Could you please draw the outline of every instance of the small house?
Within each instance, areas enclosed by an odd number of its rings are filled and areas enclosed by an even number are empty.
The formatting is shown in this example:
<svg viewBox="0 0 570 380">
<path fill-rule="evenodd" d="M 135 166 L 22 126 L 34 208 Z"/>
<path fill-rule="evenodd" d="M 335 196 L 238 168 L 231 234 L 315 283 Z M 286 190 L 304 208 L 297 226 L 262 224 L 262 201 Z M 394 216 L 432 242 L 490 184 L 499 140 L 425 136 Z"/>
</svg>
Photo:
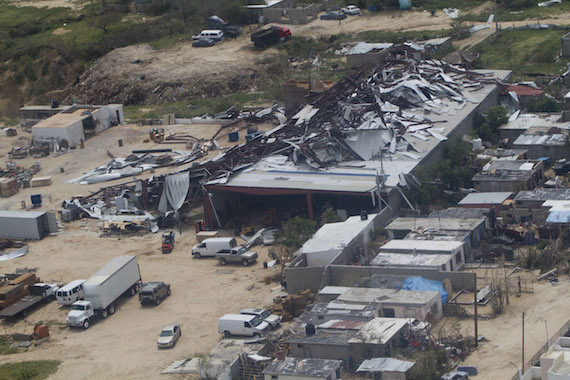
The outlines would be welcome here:
<svg viewBox="0 0 570 380">
<path fill-rule="evenodd" d="M 263 370 L 264 380 L 340 380 L 342 377 L 341 369 L 342 361 L 338 360 L 317 359 L 307 358 L 286 358 L 283 360 L 276 360 Z"/>
</svg>

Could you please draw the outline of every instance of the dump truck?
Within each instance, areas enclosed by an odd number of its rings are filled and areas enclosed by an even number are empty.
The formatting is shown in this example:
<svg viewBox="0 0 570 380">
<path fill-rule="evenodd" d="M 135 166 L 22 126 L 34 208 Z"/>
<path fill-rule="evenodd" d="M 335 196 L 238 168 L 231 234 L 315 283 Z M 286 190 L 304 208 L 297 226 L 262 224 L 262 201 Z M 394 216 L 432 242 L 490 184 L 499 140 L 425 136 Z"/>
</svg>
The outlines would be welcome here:
<svg viewBox="0 0 570 380">
<path fill-rule="evenodd" d="M 75 302 L 72 305 L 66 321 L 69 327 L 80 327 L 87 329 L 94 322 L 99 319 L 104 319 L 115 313 L 119 297 L 124 296 L 134 296 L 140 288 L 141 282 L 141 277 L 139 267 L 135 256 L 120 256 L 113 259 L 84 283 L 83 282 L 84 300 Z"/>
<path fill-rule="evenodd" d="M 255 47 L 264 48 L 270 45 L 276 44 L 279 42 L 283 42 L 290 38 L 291 34 L 290 29 L 277 26 L 272 26 L 272 27 L 260 30 L 261 31 L 256 32 L 251 35 L 251 40 L 254 44 Z"/>
<path fill-rule="evenodd" d="M 29 285 L 27 289 L 29 294 L 25 296 L 15 303 L 0 311 L 0 318 L 9 319 L 21 317 L 21 316 L 26 317 L 32 309 L 40 304 L 49 302 L 55 299 L 56 292 L 59 288 L 54 284 L 37 283 L 32 285 Z"/>
</svg>

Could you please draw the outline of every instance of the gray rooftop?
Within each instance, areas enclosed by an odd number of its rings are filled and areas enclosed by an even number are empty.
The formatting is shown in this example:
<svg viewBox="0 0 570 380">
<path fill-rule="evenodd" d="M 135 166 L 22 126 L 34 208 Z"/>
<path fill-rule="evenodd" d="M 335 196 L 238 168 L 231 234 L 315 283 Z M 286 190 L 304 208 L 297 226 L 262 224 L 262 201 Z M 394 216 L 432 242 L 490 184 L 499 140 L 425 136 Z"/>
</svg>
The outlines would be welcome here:
<svg viewBox="0 0 570 380">
<path fill-rule="evenodd" d="M 385 227 L 386 230 L 433 230 L 435 231 L 440 230 L 473 231 L 482 224 L 486 220 L 482 219 L 450 218 L 429 218 L 399 217 L 394 220 Z"/>
<path fill-rule="evenodd" d="M 358 331 L 354 330 L 333 330 L 327 329 L 323 330 L 317 329 L 315 334 L 307 336 L 304 330 L 300 330 L 289 339 L 287 343 L 294 344 L 308 344 L 331 345 L 346 345 L 350 339 L 356 335 Z"/>
<path fill-rule="evenodd" d="M 295 358 L 287 358 L 282 361 L 276 360 L 263 370 L 263 374 L 296 376 L 305 377 L 321 377 L 326 378 L 340 367 L 343 361 L 336 360 Z"/>
<path fill-rule="evenodd" d="M 515 198 L 515 202 L 524 201 L 536 201 L 559 200 L 570 200 L 570 189 L 541 188 L 537 188 L 531 191 L 523 191 L 519 192 Z"/>
<path fill-rule="evenodd" d="M 337 298 L 337 301 L 351 303 L 373 303 L 390 304 L 413 305 L 425 305 L 435 298 L 440 296 L 439 292 L 433 291 L 417 291 L 397 289 L 375 288 L 351 288 Z"/>
<path fill-rule="evenodd" d="M 455 218 L 460 218 L 473 219 L 486 218 L 490 215 L 490 210 L 486 208 L 482 208 L 450 207 L 445 210 L 441 210 L 433 211 L 427 218 L 448 218 L 446 217 Z"/>
<path fill-rule="evenodd" d="M 413 361 L 401 360 L 393 358 L 385 357 L 379 357 L 381 358 L 365 359 L 358 368 L 356 372 L 396 372 L 405 373 L 414 366 L 415 362 Z"/>
<path fill-rule="evenodd" d="M 480 193 L 473 193 L 469 194 L 458 203 L 460 205 L 485 204 L 491 204 L 500 205 L 513 194 L 509 192 L 482 192 Z"/>
<path fill-rule="evenodd" d="M 371 260 L 370 265 L 374 266 L 391 267 L 437 267 L 439 268 L 452 260 L 453 255 L 449 254 L 413 254 L 387 253 L 381 252 L 376 255 L 373 260 Z"/>
</svg>

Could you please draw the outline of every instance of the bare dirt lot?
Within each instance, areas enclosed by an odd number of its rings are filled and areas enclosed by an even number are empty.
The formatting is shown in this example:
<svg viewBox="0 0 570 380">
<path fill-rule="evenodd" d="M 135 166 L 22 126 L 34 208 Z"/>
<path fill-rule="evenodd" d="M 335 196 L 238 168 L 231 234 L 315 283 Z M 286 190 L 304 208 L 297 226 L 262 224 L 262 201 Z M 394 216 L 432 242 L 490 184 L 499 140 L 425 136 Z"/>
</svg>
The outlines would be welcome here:
<svg viewBox="0 0 570 380">
<path fill-rule="evenodd" d="M 521 368 L 522 356 L 521 350 L 522 342 L 522 313 L 525 312 L 525 362 L 528 362 L 545 343 L 547 338 L 546 333 L 546 327 L 551 337 L 570 320 L 570 301 L 567 296 L 570 286 L 570 279 L 566 276 L 561 276 L 558 283 L 552 284 L 548 281 L 534 282 L 534 293 L 524 293 L 519 297 L 511 294 L 510 303 L 507 307 L 506 312 L 492 319 L 478 320 L 478 334 L 485 338 L 477 350 L 470 354 L 461 365 L 478 366 L 479 372 L 476 378 L 489 379 L 509 379 L 516 374 L 516 370 L 510 362 Z M 474 320 L 464 319 L 460 320 L 452 319 L 445 324 L 447 331 L 458 329 L 464 336 L 474 336 Z M 529 272 L 525 271 L 520 274 L 522 278 L 533 279 L 538 275 L 538 271 Z M 478 271 L 478 277 L 484 274 Z M 435 332 L 440 327 L 436 326 Z"/>
<path fill-rule="evenodd" d="M 9 272 L 22 267 L 37 268 L 37 275 L 45 282 L 68 282 L 75 279 L 88 278 L 112 258 L 121 255 L 137 255 L 143 281 L 164 281 L 172 285 L 172 295 L 157 307 L 141 307 L 136 297 L 122 300 L 115 315 L 97 323 L 87 330 L 71 330 L 64 325 L 68 309 L 53 302 L 32 312 L 29 317 L 15 323 L 2 323 L 1 333 L 31 333 L 34 325 L 41 321 L 50 324 L 51 340 L 27 352 L 0 357 L 0 362 L 46 359 L 54 359 L 63 361 L 58 372 L 49 379 L 93 379 L 110 378 L 146 379 L 169 378 L 158 373 L 174 360 L 185 359 L 199 353 L 206 353 L 218 342 L 217 319 L 227 312 L 239 312 L 239 308 L 261 305 L 272 289 L 279 286 L 277 281 L 265 286 L 264 278 L 279 273 L 277 268 L 263 269 L 262 262 L 268 260 L 266 247 L 255 247 L 260 255 L 257 263 L 249 267 L 235 266 L 221 266 L 213 259 L 193 260 L 190 248 L 197 243 L 193 226 L 184 227 L 181 236 L 176 231 L 176 246 L 172 254 L 165 255 L 160 252 L 161 233 L 130 237 L 99 238 L 100 221 L 85 219 L 64 225 L 58 234 L 30 244 L 30 251 L 26 256 L 0 263 L 0 273 Z M 141 142 L 147 135 L 149 127 L 119 126 L 106 131 L 94 138 L 87 140 L 85 148 L 57 157 L 41 158 L 42 175 L 51 175 L 53 184 L 49 187 L 23 189 L 13 197 L 0 199 L 0 208 L 19 208 L 21 199 L 29 202 L 29 194 L 41 192 L 46 201 L 40 210 L 58 210 L 62 200 L 74 195 L 86 194 L 112 182 L 85 186 L 61 182 L 107 162 L 106 147 L 118 155 L 125 155 L 135 148 L 157 146 Z M 175 349 L 158 351 L 156 347 L 156 338 L 162 326 L 171 322 L 181 323 L 183 335 Z M 215 125 L 195 125 L 191 126 L 172 126 L 172 130 L 185 131 L 198 137 L 211 137 L 219 127 Z M 17 142 L 17 138 L 0 138 L 0 150 L 4 162 L 10 146 Z M 17 161 L 27 167 L 34 159 L 27 159 Z M 117 146 L 117 138 L 123 138 L 123 148 Z M 228 145 L 226 138 L 218 141 L 223 145 Z M 60 167 L 65 167 L 65 173 L 58 172 Z"/>
</svg>

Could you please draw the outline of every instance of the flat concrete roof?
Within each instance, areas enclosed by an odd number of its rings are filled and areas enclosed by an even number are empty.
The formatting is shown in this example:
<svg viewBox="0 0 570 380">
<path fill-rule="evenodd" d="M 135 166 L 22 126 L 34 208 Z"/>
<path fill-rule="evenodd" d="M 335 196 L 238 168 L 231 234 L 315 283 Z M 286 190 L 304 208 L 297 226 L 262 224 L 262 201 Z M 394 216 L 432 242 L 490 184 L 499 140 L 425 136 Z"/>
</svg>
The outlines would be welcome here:
<svg viewBox="0 0 570 380">
<path fill-rule="evenodd" d="M 422 217 L 418 218 L 410 217 L 399 217 L 394 220 L 385 227 L 386 230 L 420 230 L 424 229 L 435 230 L 473 231 L 478 227 L 485 222 L 485 219 L 447 218 L 430 218 Z"/>
<path fill-rule="evenodd" d="M 560 113 L 553 114 L 545 113 L 522 114 L 515 119 L 499 127 L 500 130 L 526 130 L 533 127 L 557 127 L 563 129 L 570 129 L 570 122 L 558 122 L 562 117 Z"/>
<path fill-rule="evenodd" d="M 429 303 L 436 297 L 441 297 L 440 293 L 436 291 L 423 291 L 396 289 L 384 288 L 358 288 L 354 287 L 341 294 L 336 300 L 337 302 L 356 303 L 374 303 L 383 304 L 416 305 L 425 305 Z"/>
<path fill-rule="evenodd" d="M 457 241 L 432 241 L 428 240 L 424 241 L 416 240 L 394 239 L 387 242 L 387 243 L 380 247 L 380 252 L 394 252 L 404 250 L 409 250 L 411 253 L 414 249 L 421 252 L 424 251 L 448 251 L 450 252 L 458 249 L 462 247 L 464 243 Z"/>
<path fill-rule="evenodd" d="M 374 259 L 370 263 L 371 266 L 389 266 L 426 267 L 437 267 L 439 268 L 452 260 L 453 256 L 450 254 L 413 254 L 391 253 L 387 253 L 381 252 L 376 255 Z"/>
<path fill-rule="evenodd" d="M 0 217 L 17 218 L 36 219 L 39 217 L 43 216 L 47 212 L 39 211 L 32 211 L 10 210 L 0 210 Z"/>
<path fill-rule="evenodd" d="M 292 376 L 303 377 L 312 377 L 327 378 L 333 372 L 342 365 L 342 361 L 340 360 L 317 359 L 305 358 L 293 358 L 289 357 L 282 361 L 276 360 L 263 370 L 263 374 Z"/>
<path fill-rule="evenodd" d="M 570 189 L 566 188 L 565 189 L 545 188 L 537 188 L 531 191 L 522 191 L 517 194 L 514 198 L 515 202 L 524 201 L 534 201 L 561 200 L 570 200 Z"/>
<path fill-rule="evenodd" d="M 480 193 L 473 193 L 469 194 L 462 199 L 458 204 L 461 205 L 476 205 L 483 204 L 500 205 L 513 194 L 509 192 L 482 192 Z"/>
<path fill-rule="evenodd" d="M 92 114 L 96 110 L 90 109 L 79 108 L 69 112 L 61 112 L 41 121 L 32 127 L 33 129 L 42 128 L 66 128 L 75 123 L 83 120 L 93 115 Z"/>
</svg>

